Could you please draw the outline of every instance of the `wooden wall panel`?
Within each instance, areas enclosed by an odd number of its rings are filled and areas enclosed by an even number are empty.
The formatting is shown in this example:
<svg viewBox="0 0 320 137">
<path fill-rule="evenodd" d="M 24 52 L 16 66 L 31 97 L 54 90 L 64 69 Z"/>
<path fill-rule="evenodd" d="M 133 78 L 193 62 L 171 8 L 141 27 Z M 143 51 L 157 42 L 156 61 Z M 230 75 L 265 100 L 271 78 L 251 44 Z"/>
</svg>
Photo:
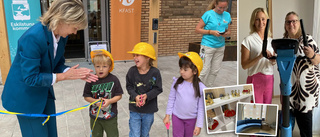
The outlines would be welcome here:
<svg viewBox="0 0 320 137">
<path fill-rule="evenodd" d="M 9 49 L 8 38 L 5 19 L 4 6 L 3 0 L 0 0 L 0 63 L 1 61 L 0 66 L 1 72 L 2 84 L 4 85 L 6 79 L 11 65 L 10 53 Z"/>
</svg>

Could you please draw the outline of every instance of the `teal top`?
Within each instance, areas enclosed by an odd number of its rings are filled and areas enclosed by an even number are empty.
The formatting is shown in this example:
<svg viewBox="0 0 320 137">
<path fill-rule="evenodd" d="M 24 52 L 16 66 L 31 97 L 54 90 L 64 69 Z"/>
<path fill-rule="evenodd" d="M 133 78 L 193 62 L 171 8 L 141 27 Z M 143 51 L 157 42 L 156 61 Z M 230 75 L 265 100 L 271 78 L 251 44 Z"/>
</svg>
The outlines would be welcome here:
<svg viewBox="0 0 320 137">
<path fill-rule="evenodd" d="M 225 32 L 228 28 L 228 26 L 231 22 L 231 17 L 229 13 L 225 11 L 221 14 L 216 13 L 214 10 L 208 10 L 210 11 L 206 11 L 201 18 L 204 22 L 205 24 L 204 29 L 207 30 L 216 30 L 220 32 Z M 209 34 L 204 34 L 202 38 L 201 45 L 202 45 L 213 48 L 219 48 L 224 46 L 225 44 L 225 38 L 221 36 L 219 37 Z"/>
</svg>

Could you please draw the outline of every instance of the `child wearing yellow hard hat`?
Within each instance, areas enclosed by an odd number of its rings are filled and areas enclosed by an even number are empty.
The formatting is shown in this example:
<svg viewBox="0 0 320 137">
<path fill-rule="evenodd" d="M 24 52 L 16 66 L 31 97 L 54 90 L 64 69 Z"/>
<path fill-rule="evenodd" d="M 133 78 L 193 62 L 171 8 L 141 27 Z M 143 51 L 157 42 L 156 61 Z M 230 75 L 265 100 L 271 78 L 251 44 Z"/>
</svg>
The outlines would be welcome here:
<svg viewBox="0 0 320 137">
<path fill-rule="evenodd" d="M 157 97 L 162 91 L 162 81 L 160 71 L 156 68 L 152 66 L 152 62 L 156 59 L 156 54 L 154 48 L 149 44 L 144 42 L 140 42 L 134 46 L 133 50 L 128 52 L 129 53 L 133 54 L 133 58 L 136 65 L 131 67 L 128 71 L 126 78 L 126 88 L 130 97 L 129 99 L 131 103 L 129 105 L 130 114 L 129 125 L 130 129 L 129 136 L 132 137 L 149 136 L 149 132 L 153 123 L 154 119 L 154 113 L 158 111 L 157 101 Z"/>
<path fill-rule="evenodd" d="M 103 101 L 90 106 L 90 125 L 92 132 L 92 136 L 95 137 L 103 136 L 103 131 L 105 131 L 108 137 L 110 136 L 113 137 L 119 136 L 117 121 L 117 103 L 122 97 L 123 91 L 119 80 L 116 76 L 111 73 L 114 67 L 114 62 L 112 56 L 108 51 L 103 49 L 99 50 L 95 50 L 90 53 L 91 57 L 95 70 L 96 74 L 99 78 L 98 81 L 90 83 L 86 82 L 84 89 L 83 96 L 86 101 L 91 103 L 96 101 L 102 99 Z M 98 112 L 98 108 L 102 102 L 100 112 Z M 98 114 L 97 122 L 95 120 Z"/>
<path fill-rule="evenodd" d="M 174 137 L 178 136 L 187 137 L 195 135 L 196 136 L 200 134 L 201 129 L 203 125 L 204 117 L 204 108 L 203 89 L 207 87 L 203 84 L 198 77 L 203 67 L 203 63 L 198 53 L 192 52 L 188 52 L 184 54 L 182 53 L 178 53 L 179 57 L 180 77 L 178 78 L 173 77 L 173 82 L 168 101 L 167 106 L 166 115 L 163 120 L 164 124 L 168 124 L 170 121 L 170 116 L 172 116 L 173 135 Z"/>
</svg>

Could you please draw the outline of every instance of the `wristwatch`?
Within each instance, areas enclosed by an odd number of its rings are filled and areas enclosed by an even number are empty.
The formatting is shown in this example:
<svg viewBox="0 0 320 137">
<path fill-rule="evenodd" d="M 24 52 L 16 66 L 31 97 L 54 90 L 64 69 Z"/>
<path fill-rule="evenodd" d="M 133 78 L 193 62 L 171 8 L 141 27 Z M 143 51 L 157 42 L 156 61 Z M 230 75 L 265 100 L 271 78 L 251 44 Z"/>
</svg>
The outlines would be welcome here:
<svg viewBox="0 0 320 137">
<path fill-rule="evenodd" d="M 316 55 L 316 53 L 314 53 L 314 55 L 310 58 L 308 59 L 314 59 Z"/>
</svg>

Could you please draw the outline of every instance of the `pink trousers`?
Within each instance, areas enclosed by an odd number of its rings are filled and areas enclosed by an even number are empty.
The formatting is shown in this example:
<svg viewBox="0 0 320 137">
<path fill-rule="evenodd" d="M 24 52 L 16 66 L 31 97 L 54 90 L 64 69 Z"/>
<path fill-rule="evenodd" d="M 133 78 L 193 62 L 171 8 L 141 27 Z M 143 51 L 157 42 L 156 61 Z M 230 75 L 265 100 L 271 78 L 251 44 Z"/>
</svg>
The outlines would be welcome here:
<svg viewBox="0 0 320 137">
<path fill-rule="evenodd" d="M 251 83 L 253 84 L 254 90 L 255 103 L 271 104 L 272 100 L 273 93 L 273 89 L 274 79 L 273 75 L 266 75 L 259 72 L 260 73 L 255 74 L 251 76 L 248 76 L 247 81 L 248 84 Z"/>
</svg>

